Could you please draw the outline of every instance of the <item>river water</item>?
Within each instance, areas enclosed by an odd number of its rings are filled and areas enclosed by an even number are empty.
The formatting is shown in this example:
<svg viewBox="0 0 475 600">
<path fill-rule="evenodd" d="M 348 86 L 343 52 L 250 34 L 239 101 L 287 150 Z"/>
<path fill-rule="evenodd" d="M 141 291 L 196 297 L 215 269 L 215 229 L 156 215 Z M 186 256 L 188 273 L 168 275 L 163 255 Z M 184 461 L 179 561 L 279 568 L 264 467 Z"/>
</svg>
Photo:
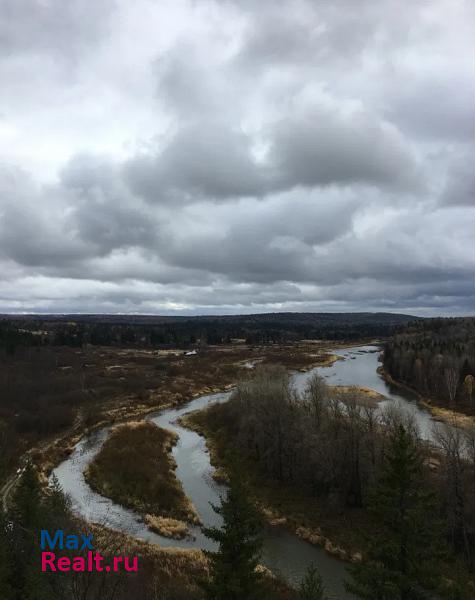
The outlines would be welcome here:
<svg viewBox="0 0 475 600">
<path fill-rule="evenodd" d="M 93 491 L 85 481 L 83 471 L 99 451 L 110 432 L 110 428 L 104 428 L 79 442 L 70 456 L 53 471 L 63 489 L 71 498 L 74 510 L 87 520 L 98 523 L 165 547 L 214 549 L 213 543 L 204 536 L 199 527 L 190 528 L 193 538 L 179 541 L 163 537 L 148 530 L 138 514 L 121 506 Z M 183 428 L 176 424 L 176 420 L 188 412 L 203 408 L 209 404 L 228 400 L 230 392 L 199 397 L 179 409 L 167 410 L 147 417 L 159 426 L 175 431 L 180 436 L 173 452 L 177 467 L 176 473 L 183 486 L 185 492 L 194 504 L 203 523 L 208 526 L 220 525 L 219 518 L 211 508 L 211 504 L 218 504 L 225 488 L 213 480 L 209 456 L 204 439 L 196 433 Z M 316 372 L 323 376 L 330 385 L 357 385 L 371 388 L 387 397 L 380 405 L 381 409 L 390 404 L 397 404 L 414 416 L 418 423 L 423 437 L 430 438 L 434 423 L 429 413 L 417 404 L 416 400 L 389 386 L 377 373 L 379 348 L 372 346 L 360 346 L 336 351 L 343 358 L 328 367 L 320 367 L 304 373 L 297 373 L 292 376 L 293 385 L 300 391 L 304 390 L 309 378 Z M 263 563 L 275 572 L 293 582 L 298 581 L 312 562 L 319 568 L 328 594 L 342 600 L 352 598 L 344 589 L 344 581 L 347 577 L 345 563 L 327 554 L 322 548 L 313 546 L 280 527 L 267 527 L 264 538 Z"/>
</svg>

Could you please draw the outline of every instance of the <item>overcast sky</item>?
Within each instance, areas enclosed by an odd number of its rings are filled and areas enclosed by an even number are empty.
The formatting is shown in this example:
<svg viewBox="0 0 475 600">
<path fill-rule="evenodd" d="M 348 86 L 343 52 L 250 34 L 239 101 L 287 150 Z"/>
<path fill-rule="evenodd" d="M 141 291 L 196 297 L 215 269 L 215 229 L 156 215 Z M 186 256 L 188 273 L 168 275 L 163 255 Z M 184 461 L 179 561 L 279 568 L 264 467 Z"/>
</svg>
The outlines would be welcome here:
<svg viewBox="0 0 475 600">
<path fill-rule="evenodd" d="M 0 312 L 241 313 L 292 310 L 331 311 L 378 310 L 426 315 L 475 314 L 475 2 L 464 0 L 0 0 Z"/>
</svg>

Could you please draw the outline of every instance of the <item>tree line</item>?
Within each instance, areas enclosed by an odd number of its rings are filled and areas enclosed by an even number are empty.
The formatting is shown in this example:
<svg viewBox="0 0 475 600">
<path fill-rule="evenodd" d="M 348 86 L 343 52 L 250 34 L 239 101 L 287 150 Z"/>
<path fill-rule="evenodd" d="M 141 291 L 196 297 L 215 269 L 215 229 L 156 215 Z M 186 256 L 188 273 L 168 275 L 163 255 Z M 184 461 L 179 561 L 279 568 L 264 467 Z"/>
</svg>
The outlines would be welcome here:
<svg viewBox="0 0 475 600">
<path fill-rule="evenodd" d="M 409 321 L 410 317 L 402 315 L 361 313 L 349 314 L 301 313 L 275 313 L 260 315 L 244 315 L 209 317 L 171 317 L 95 315 L 45 316 L 0 316 L 0 345 L 12 352 L 21 345 L 47 345 L 79 347 L 89 344 L 96 346 L 118 345 L 148 347 L 169 345 L 183 347 L 199 344 L 217 345 L 231 343 L 234 339 L 256 344 L 275 344 L 310 339 L 345 340 L 380 337 L 391 335 L 397 327 Z"/>
<path fill-rule="evenodd" d="M 419 321 L 410 325 L 395 335 L 384 346 L 384 368 L 395 380 L 405 383 L 422 395 L 450 408 L 471 414 L 475 413 L 475 318 L 439 318 Z"/>
</svg>

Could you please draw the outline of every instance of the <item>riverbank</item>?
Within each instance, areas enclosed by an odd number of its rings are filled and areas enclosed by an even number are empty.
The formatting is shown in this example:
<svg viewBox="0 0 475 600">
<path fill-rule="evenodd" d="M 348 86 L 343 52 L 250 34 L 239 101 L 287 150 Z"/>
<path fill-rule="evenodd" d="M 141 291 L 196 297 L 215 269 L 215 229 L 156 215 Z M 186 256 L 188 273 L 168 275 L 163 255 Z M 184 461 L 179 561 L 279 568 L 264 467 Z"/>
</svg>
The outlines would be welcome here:
<svg viewBox="0 0 475 600">
<path fill-rule="evenodd" d="M 414 396 L 423 407 L 428 410 L 434 419 L 436 421 L 463 428 L 475 428 L 475 417 L 470 416 L 450 409 L 434 405 L 432 400 L 423 396 L 416 390 L 404 383 L 396 380 L 381 366 L 376 370 L 385 382 Z"/>
<path fill-rule="evenodd" d="M 114 531 L 102 526 L 89 524 L 87 531 L 93 534 L 96 549 L 104 555 L 111 553 L 116 553 L 119 547 L 121 555 L 139 557 L 139 572 L 146 572 L 146 578 L 151 577 L 156 589 L 160 590 L 160 598 L 185 598 L 189 600 L 203 600 L 203 592 L 199 585 L 199 581 L 204 581 L 209 575 L 209 563 L 204 551 L 192 549 L 162 548 L 136 539 L 128 535 Z M 276 578 L 264 567 L 259 565 L 258 570 L 262 573 L 266 596 L 270 600 L 298 600 L 295 590 L 284 582 Z"/>
<path fill-rule="evenodd" d="M 275 481 L 263 475 L 253 461 L 240 456 L 239 461 L 253 497 L 267 523 L 271 526 L 281 526 L 313 545 L 322 547 L 327 553 L 341 560 L 349 562 L 357 562 L 361 560 L 367 534 L 371 529 L 371 521 L 363 509 L 344 510 L 324 503 L 308 490 L 297 486 Z M 180 419 L 180 425 L 189 428 L 205 438 L 211 463 L 214 468 L 213 478 L 220 483 L 226 483 L 229 460 L 233 460 L 226 432 L 217 425 L 218 421 L 214 418 L 213 411 L 219 411 L 220 406 L 213 406 L 206 409 L 190 413 Z"/>
<path fill-rule="evenodd" d="M 130 422 L 117 426 L 111 433 L 99 452 L 89 465 L 84 475 L 87 482 L 93 490 L 123 506 L 136 510 L 152 530 L 166 537 L 181 539 L 189 534 L 187 524 L 196 525 L 201 523 L 195 508 L 184 492 L 180 482 L 175 475 L 176 465 L 171 453 L 173 446 L 177 443 L 178 437 L 175 433 L 160 428 L 150 422 Z"/>
<path fill-rule="evenodd" d="M 317 366 L 327 366 L 341 358 L 332 352 L 346 345 L 342 342 L 305 341 L 279 345 L 262 346 L 234 345 L 206 348 L 191 356 L 185 356 L 181 350 L 167 349 L 166 353 L 132 349 L 106 349 L 102 371 L 96 366 L 98 378 L 118 380 L 131 377 L 131 383 L 137 381 L 137 393 L 120 394 L 104 402 L 96 398 L 93 411 L 90 404 L 79 410 L 74 426 L 65 432 L 45 440 L 27 452 L 39 469 L 44 483 L 54 467 L 70 455 L 76 445 L 83 437 L 107 426 L 143 419 L 152 413 L 183 405 L 198 397 L 228 390 L 256 364 L 280 364 L 293 371 L 308 371 Z M 89 396 L 96 396 L 94 389 L 89 389 Z M 149 382 L 152 387 L 144 389 L 144 382 Z M 141 374 L 140 383 L 137 377 Z"/>
<path fill-rule="evenodd" d="M 80 441 L 103 428 L 131 421 L 141 420 L 154 413 L 187 404 L 195 398 L 232 389 L 239 378 L 249 373 L 249 369 L 260 363 L 269 364 L 276 362 L 293 371 L 308 371 L 317 366 L 329 366 L 342 357 L 333 353 L 341 348 L 354 346 L 371 341 L 354 342 L 311 340 L 279 345 L 232 345 L 206 348 L 187 358 L 179 348 L 159 351 L 122 348 L 100 347 L 78 351 L 88 373 L 83 394 L 87 400 L 79 409 L 73 425 L 62 432 L 46 437 L 39 443 L 27 449 L 0 488 L 1 501 L 5 508 L 18 481 L 19 471 L 27 460 L 33 460 L 39 471 L 40 478 L 45 485 L 50 474 L 55 467 L 70 456 Z M 78 357 L 71 358 L 69 348 L 59 364 L 70 365 L 58 367 L 58 376 L 68 373 L 74 379 Z"/>
</svg>

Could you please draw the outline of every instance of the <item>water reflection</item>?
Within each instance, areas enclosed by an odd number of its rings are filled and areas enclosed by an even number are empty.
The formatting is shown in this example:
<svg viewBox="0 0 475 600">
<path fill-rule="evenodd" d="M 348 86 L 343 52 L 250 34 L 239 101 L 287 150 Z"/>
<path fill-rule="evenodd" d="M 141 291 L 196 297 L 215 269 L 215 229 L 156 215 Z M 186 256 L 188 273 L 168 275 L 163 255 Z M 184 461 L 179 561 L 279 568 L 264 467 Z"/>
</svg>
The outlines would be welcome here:
<svg viewBox="0 0 475 600">
<path fill-rule="evenodd" d="M 101 523 L 118 530 L 166 547 L 172 547 L 213 549 L 213 543 L 204 536 L 198 527 L 191 528 L 194 540 L 170 540 L 148 530 L 139 515 L 92 491 L 85 481 L 83 473 L 89 463 L 99 451 L 108 435 L 111 428 L 105 428 L 78 443 L 72 455 L 54 470 L 64 491 L 71 496 L 75 511 L 90 521 Z M 218 517 L 211 508 L 210 503 L 217 504 L 225 488 L 213 480 L 209 456 L 204 439 L 196 433 L 180 427 L 176 422 L 183 414 L 203 408 L 211 403 L 224 402 L 229 398 L 230 392 L 199 397 L 183 407 L 165 411 L 149 417 L 156 424 L 174 431 L 178 434 L 179 440 L 173 451 L 177 467 L 177 476 L 182 483 L 185 492 L 192 501 L 205 525 L 219 525 Z M 330 385 L 354 385 L 371 388 L 385 396 L 386 400 L 380 403 L 379 410 L 396 404 L 415 418 L 423 436 L 428 439 L 432 438 L 433 422 L 430 414 L 417 403 L 416 399 L 392 388 L 377 373 L 379 348 L 372 346 L 362 346 L 337 350 L 342 359 L 328 367 L 318 368 L 306 373 L 297 373 L 292 376 L 292 382 L 297 390 L 303 391 L 313 373 L 317 372 L 323 376 Z M 269 527 L 264 538 L 264 562 L 269 568 L 293 581 L 299 580 L 309 565 L 313 563 L 319 567 L 328 593 L 342 599 L 351 598 L 345 591 L 343 582 L 346 577 L 345 564 L 280 527 Z"/>
</svg>

